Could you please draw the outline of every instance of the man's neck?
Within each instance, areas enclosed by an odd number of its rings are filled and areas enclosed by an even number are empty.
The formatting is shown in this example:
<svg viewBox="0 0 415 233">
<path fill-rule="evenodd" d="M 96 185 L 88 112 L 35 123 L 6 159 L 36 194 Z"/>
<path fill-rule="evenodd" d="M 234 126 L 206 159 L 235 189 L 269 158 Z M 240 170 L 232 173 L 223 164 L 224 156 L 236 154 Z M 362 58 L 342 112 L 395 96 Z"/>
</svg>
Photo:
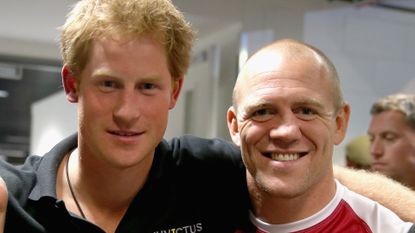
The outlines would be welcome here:
<svg viewBox="0 0 415 233">
<path fill-rule="evenodd" d="M 316 213 L 325 207 L 332 199 L 335 196 L 336 188 L 335 182 L 333 178 L 324 180 L 304 192 L 291 196 L 284 194 L 273 193 L 265 192 L 258 187 L 252 177 L 248 176 L 248 187 L 253 208 L 254 215 L 261 220 L 270 224 L 283 224 L 298 221 L 306 218 Z"/>
<path fill-rule="evenodd" d="M 125 213 L 136 194 L 141 190 L 145 183 L 149 174 L 152 160 L 146 165 L 129 168 L 115 168 L 105 165 L 103 161 L 93 161 L 93 159 L 82 157 L 84 156 L 77 153 L 71 153 L 64 158 L 60 165 L 57 178 L 57 192 L 58 198 L 63 199 L 69 211 L 81 216 L 79 208 L 76 204 L 74 197 L 71 193 L 67 178 L 69 178 L 72 188 L 80 207 L 85 214 L 87 220 L 99 226 L 107 232 L 114 232 L 121 219 Z M 66 164 L 68 161 L 68 177 L 66 177 Z"/>
</svg>

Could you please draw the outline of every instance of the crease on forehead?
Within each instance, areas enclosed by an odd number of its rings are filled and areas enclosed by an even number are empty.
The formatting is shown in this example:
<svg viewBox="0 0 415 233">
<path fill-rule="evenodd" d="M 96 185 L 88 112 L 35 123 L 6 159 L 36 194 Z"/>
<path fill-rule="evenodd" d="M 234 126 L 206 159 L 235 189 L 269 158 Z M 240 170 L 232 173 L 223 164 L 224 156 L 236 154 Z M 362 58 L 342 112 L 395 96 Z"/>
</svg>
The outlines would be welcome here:
<svg viewBox="0 0 415 233">
<path fill-rule="evenodd" d="M 266 74 L 278 73 L 284 76 L 285 70 L 280 68 L 285 65 L 283 63 L 292 62 L 314 62 L 316 67 L 320 67 L 324 64 L 321 58 L 313 51 L 309 49 L 305 52 L 303 50 L 299 50 L 301 54 L 299 55 L 295 54 L 291 49 L 284 49 L 279 46 L 270 46 L 263 49 L 258 52 L 251 57 L 243 67 L 238 76 L 234 89 L 234 101 L 238 100 L 239 92 L 243 92 L 243 87 L 255 78 L 259 76 L 262 78 L 267 76 Z M 290 72 L 288 69 L 286 73 Z M 302 80 L 297 80 L 300 82 Z"/>
<path fill-rule="evenodd" d="M 237 102 L 241 96 L 242 93 L 245 93 L 243 87 L 247 85 L 254 77 L 261 76 L 267 73 L 278 72 L 283 76 L 284 70 L 280 68 L 287 62 L 305 62 L 316 67 L 320 71 L 320 76 L 326 78 L 330 76 L 331 70 L 326 63 L 323 57 L 312 49 L 300 43 L 284 42 L 277 42 L 260 50 L 250 58 L 244 66 L 239 74 L 234 88 L 233 99 L 233 104 L 236 109 L 237 107 Z M 335 80 L 326 80 L 333 83 L 333 96 L 336 96 L 335 91 L 337 85 Z"/>
<path fill-rule="evenodd" d="M 273 106 L 272 108 L 276 108 L 276 100 L 272 96 L 270 99 L 266 89 L 265 91 L 261 92 L 249 93 L 244 96 L 244 100 L 242 105 L 240 105 L 238 111 L 238 115 L 239 119 L 244 119 L 253 111 L 261 108 Z M 335 112 L 333 108 L 329 108 L 322 102 L 323 100 L 317 97 L 303 94 L 292 96 L 291 102 L 283 102 L 286 104 L 291 104 L 298 107 L 303 106 L 313 107 L 314 109 L 318 109 L 320 114 L 328 117 L 333 116 Z M 272 87 L 270 91 L 276 91 Z M 289 88 L 293 88 L 293 87 L 287 87 Z M 283 88 L 288 88 L 286 87 L 282 87 Z"/>
<path fill-rule="evenodd" d="M 297 70 L 286 70 L 281 69 L 277 70 L 272 70 L 268 71 L 258 72 L 249 76 L 248 78 L 244 78 L 240 85 L 239 89 L 246 91 L 246 89 L 267 88 L 277 88 L 286 87 L 288 81 L 290 84 L 297 83 L 297 85 L 310 83 L 310 80 L 313 79 L 320 78 L 320 74 L 317 78 L 314 72 L 302 73 L 297 74 Z M 289 85 L 288 87 L 294 87 Z"/>
</svg>

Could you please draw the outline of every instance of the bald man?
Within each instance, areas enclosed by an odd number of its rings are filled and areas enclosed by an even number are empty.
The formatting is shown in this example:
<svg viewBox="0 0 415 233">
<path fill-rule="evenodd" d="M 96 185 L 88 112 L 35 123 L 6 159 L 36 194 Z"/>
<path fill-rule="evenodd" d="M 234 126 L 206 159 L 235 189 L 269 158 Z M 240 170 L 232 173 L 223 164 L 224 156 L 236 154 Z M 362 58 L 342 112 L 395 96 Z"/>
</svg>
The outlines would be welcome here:
<svg viewBox="0 0 415 233">
<path fill-rule="evenodd" d="M 377 203 L 351 191 L 334 179 L 332 162 L 333 146 L 341 143 L 345 136 L 350 114 L 350 107 L 344 100 L 335 68 L 330 60 L 318 49 L 298 41 L 290 40 L 280 40 L 260 50 L 249 59 L 238 76 L 233 95 L 233 106 L 228 109 L 228 125 L 233 141 L 240 147 L 243 160 L 247 170 L 247 182 L 252 204 L 251 220 L 253 224 L 253 229 L 244 229 L 245 232 L 363 232 L 387 233 L 392 232 L 415 232 L 414 224 L 401 220 L 391 211 Z"/>
</svg>

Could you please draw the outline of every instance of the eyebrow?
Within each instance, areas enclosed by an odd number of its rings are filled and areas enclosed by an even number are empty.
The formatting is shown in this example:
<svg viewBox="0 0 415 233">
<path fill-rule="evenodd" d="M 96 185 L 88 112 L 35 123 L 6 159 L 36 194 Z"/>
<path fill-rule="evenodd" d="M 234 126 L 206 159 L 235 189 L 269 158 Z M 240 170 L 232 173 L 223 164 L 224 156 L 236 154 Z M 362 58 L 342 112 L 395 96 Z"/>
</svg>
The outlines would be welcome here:
<svg viewBox="0 0 415 233">
<path fill-rule="evenodd" d="M 114 72 L 111 70 L 106 68 L 102 68 L 100 69 L 99 69 L 93 72 L 91 76 L 94 78 L 105 76 L 110 77 L 118 77 L 119 75 L 115 72 Z"/>
<path fill-rule="evenodd" d="M 321 102 L 314 98 L 306 98 L 302 97 L 297 101 L 296 100 L 295 105 L 308 105 L 317 107 L 319 109 L 325 109 L 325 107 Z"/>
<path fill-rule="evenodd" d="M 246 119 L 251 112 L 255 109 L 264 108 L 262 107 L 271 106 L 270 101 L 268 101 L 262 98 L 249 98 L 244 105 L 240 106 L 237 107 L 237 111 L 240 119 Z"/>
<path fill-rule="evenodd" d="M 245 105 L 245 109 L 250 109 L 255 108 L 272 105 L 275 101 L 268 100 L 263 98 L 252 98 L 247 100 Z M 314 106 L 320 109 L 325 109 L 325 107 L 321 102 L 314 98 L 310 97 L 301 97 L 296 100 L 294 100 L 294 105 L 305 105 Z"/>
<path fill-rule="evenodd" d="M 243 104 L 244 108 L 242 109 L 249 110 L 255 108 L 257 108 L 271 105 L 272 101 L 267 100 L 263 98 L 248 98 L 244 105 Z"/>
<path fill-rule="evenodd" d="M 332 107 L 324 105 L 322 102 L 317 99 L 311 97 L 305 98 L 306 97 L 301 97 L 300 100 L 295 103 L 295 105 L 301 105 L 312 106 L 316 108 L 317 108 L 317 110 L 321 111 L 322 114 L 325 114 L 331 116 L 335 116 L 338 112 L 340 110 L 336 110 L 336 108 L 334 104 L 331 106 Z"/>
<path fill-rule="evenodd" d="M 94 78 L 101 77 L 113 77 L 118 78 L 116 77 L 120 77 L 124 76 L 118 73 L 111 70 L 112 69 L 102 68 L 104 69 L 99 69 L 92 74 L 93 79 Z M 143 81 L 154 81 L 160 79 L 160 75 L 150 75 L 146 76 L 140 77 L 140 80 Z"/>
<path fill-rule="evenodd" d="M 320 113 L 325 115 L 332 116 L 336 113 L 334 109 L 329 111 L 326 106 L 316 99 L 311 97 L 300 97 L 292 102 L 294 107 L 299 106 L 309 106 L 314 108 L 320 112 Z M 254 110 L 259 109 L 270 106 L 274 106 L 273 105 L 275 101 L 268 100 L 263 98 L 254 98 L 252 99 L 247 101 L 243 108 L 240 112 L 240 116 L 243 117 L 247 117 L 245 116 L 249 114 Z"/>
</svg>

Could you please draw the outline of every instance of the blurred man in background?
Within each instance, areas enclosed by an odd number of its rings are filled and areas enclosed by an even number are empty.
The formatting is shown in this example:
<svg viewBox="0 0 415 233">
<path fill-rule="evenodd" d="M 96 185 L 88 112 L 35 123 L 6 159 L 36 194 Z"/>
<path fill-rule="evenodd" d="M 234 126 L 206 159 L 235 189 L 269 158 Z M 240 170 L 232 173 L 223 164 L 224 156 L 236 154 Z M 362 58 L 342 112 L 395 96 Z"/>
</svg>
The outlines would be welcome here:
<svg viewBox="0 0 415 233">
<path fill-rule="evenodd" d="M 370 150 L 373 160 L 372 169 L 392 178 L 414 189 L 415 189 L 415 96 L 407 94 L 395 94 L 381 98 L 372 105 L 371 110 L 372 117 L 368 131 L 371 143 Z"/>
</svg>

